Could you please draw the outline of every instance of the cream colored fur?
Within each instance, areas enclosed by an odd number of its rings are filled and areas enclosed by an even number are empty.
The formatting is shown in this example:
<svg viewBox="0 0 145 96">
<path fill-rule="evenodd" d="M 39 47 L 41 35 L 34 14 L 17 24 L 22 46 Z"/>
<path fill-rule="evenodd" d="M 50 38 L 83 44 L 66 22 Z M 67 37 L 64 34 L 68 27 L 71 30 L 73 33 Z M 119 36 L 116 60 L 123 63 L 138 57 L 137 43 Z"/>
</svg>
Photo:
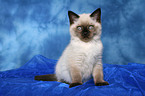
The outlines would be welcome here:
<svg viewBox="0 0 145 96">
<path fill-rule="evenodd" d="M 102 56 L 102 51 L 103 47 L 102 43 L 100 39 L 101 33 L 101 24 L 96 22 L 91 17 L 90 19 L 90 14 L 81 14 L 79 19 L 73 24 L 70 27 L 71 40 L 69 44 L 64 51 L 58 62 L 56 66 L 56 71 L 55 71 L 57 79 L 61 82 L 62 80 L 67 82 L 69 83 L 80 82 L 84 82 L 88 80 L 93 76 L 95 82 L 103 82 L 104 80 L 103 81 Z M 78 25 L 84 24 L 84 23 L 88 24 L 92 24 L 96 26 L 97 28 L 97 35 L 94 36 L 92 40 L 88 42 L 84 42 L 79 39 L 76 35 L 74 30 L 73 29 Z"/>
</svg>

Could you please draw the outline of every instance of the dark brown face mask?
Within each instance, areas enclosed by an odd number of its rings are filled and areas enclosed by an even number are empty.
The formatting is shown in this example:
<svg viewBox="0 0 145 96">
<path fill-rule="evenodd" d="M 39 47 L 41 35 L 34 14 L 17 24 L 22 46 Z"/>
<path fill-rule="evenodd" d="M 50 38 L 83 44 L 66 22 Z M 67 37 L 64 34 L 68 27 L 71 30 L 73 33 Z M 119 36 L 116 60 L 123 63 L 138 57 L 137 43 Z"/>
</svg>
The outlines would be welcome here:
<svg viewBox="0 0 145 96">
<path fill-rule="evenodd" d="M 93 39 L 93 38 L 97 33 L 96 34 L 97 27 L 96 26 L 92 24 L 93 25 L 88 25 L 90 24 L 86 22 L 85 24 L 85 22 L 82 24 L 75 27 L 77 28 L 74 28 L 74 29 L 76 36 L 78 36 L 82 41 L 87 42 Z M 101 17 L 100 19 L 101 15 L 101 11 L 99 7 L 98 9 L 93 12 L 90 16 L 90 18 L 94 21 L 99 22 L 97 23 L 101 23 Z M 81 17 L 75 13 L 71 11 L 68 11 L 69 20 L 70 22 L 70 26 L 74 24 L 74 23 L 78 21 L 79 17 L 80 19 Z"/>
<path fill-rule="evenodd" d="M 75 31 L 77 36 L 83 41 L 87 42 L 91 40 L 95 34 L 94 33 L 96 30 L 94 26 L 92 25 L 80 25 L 82 26 L 77 26 Z"/>
<path fill-rule="evenodd" d="M 84 38 L 89 38 L 90 33 L 92 33 L 88 30 L 87 26 L 83 26 L 82 25 L 83 29 L 81 33 L 81 36 Z"/>
</svg>

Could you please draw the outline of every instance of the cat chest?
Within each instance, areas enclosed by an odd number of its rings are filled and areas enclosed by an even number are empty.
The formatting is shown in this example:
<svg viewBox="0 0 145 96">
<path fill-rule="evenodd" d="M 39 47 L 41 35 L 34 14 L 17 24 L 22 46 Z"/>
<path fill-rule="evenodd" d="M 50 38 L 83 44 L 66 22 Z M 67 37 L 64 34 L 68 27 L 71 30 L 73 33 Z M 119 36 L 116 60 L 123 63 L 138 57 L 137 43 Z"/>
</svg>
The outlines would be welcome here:
<svg viewBox="0 0 145 96">
<path fill-rule="evenodd" d="M 84 80 L 88 80 L 91 76 L 95 62 L 95 59 L 93 59 L 94 57 L 91 58 L 87 56 L 90 56 L 88 55 L 84 53 L 85 54 L 81 53 L 83 54 L 80 54 L 76 60 L 77 61 L 76 65 L 77 64 L 81 72 L 82 78 Z"/>
<path fill-rule="evenodd" d="M 96 58 L 99 54 L 101 51 L 101 47 L 97 46 L 96 42 L 95 44 L 89 44 L 87 45 L 83 44 L 85 45 L 81 44 L 76 44 L 76 46 L 71 47 L 74 49 L 71 51 L 73 56 L 71 57 L 73 57 L 75 61 L 81 72 L 82 76 L 85 80 L 86 77 L 86 79 L 90 77 L 92 73 L 94 65 L 95 65 L 97 58 Z"/>
<path fill-rule="evenodd" d="M 81 71 L 82 77 L 85 78 L 89 78 L 92 73 L 93 67 L 96 61 L 95 56 L 96 58 L 96 53 L 95 55 L 94 51 L 90 50 L 81 50 L 77 53 L 76 54 L 75 58 L 76 62 L 77 65 Z"/>
<path fill-rule="evenodd" d="M 74 50 L 73 54 L 75 54 L 75 59 L 79 61 L 82 61 L 82 63 L 88 63 L 86 62 L 91 63 L 89 62 L 94 61 L 94 59 L 97 55 L 98 54 L 96 48 L 91 46 L 85 46 L 87 47 L 80 46 L 82 47 L 78 47 L 78 48 Z"/>
</svg>

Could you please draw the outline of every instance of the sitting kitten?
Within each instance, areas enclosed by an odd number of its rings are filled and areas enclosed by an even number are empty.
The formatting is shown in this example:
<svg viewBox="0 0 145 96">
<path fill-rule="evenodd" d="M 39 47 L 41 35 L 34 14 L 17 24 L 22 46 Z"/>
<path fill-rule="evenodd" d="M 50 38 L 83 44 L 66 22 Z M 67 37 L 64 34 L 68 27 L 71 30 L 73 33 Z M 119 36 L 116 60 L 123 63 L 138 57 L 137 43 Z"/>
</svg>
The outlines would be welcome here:
<svg viewBox="0 0 145 96">
<path fill-rule="evenodd" d="M 57 63 L 55 71 L 56 75 L 55 76 L 51 74 L 45 75 L 36 76 L 35 79 L 36 80 L 42 80 L 51 81 L 56 80 L 59 82 L 65 82 L 70 84 L 69 88 L 70 87 L 73 87 L 79 85 L 80 85 L 88 80 L 93 76 L 94 80 L 94 82 L 96 86 L 109 85 L 109 83 L 105 81 L 104 81 L 103 77 L 102 58 L 102 51 L 103 47 L 102 43 L 100 39 L 101 33 L 101 11 L 99 7 L 97 10 L 96 10 L 91 14 L 84 14 L 78 15 L 71 11 L 68 11 L 69 18 L 70 24 L 70 28 L 71 40 L 69 44 L 65 50 Z"/>
</svg>

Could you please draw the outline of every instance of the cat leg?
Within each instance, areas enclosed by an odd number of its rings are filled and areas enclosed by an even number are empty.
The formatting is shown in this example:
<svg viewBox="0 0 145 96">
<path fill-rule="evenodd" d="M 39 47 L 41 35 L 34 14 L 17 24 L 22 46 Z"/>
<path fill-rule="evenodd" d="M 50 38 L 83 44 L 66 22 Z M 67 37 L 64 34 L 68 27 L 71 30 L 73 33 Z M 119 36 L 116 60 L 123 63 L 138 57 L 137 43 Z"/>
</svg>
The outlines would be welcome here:
<svg viewBox="0 0 145 96">
<path fill-rule="evenodd" d="M 74 66 L 70 66 L 70 73 L 72 78 L 72 82 L 69 87 L 70 88 L 78 85 L 82 85 L 82 78 L 80 70 L 75 66 L 73 65 Z"/>
<path fill-rule="evenodd" d="M 96 86 L 101 86 L 108 85 L 110 84 L 106 81 L 104 81 L 103 76 L 103 71 L 102 64 L 97 64 L 99 65 L 95 65 L 93 70 L 93 74 L 94 82 Z"/>
</svg>

